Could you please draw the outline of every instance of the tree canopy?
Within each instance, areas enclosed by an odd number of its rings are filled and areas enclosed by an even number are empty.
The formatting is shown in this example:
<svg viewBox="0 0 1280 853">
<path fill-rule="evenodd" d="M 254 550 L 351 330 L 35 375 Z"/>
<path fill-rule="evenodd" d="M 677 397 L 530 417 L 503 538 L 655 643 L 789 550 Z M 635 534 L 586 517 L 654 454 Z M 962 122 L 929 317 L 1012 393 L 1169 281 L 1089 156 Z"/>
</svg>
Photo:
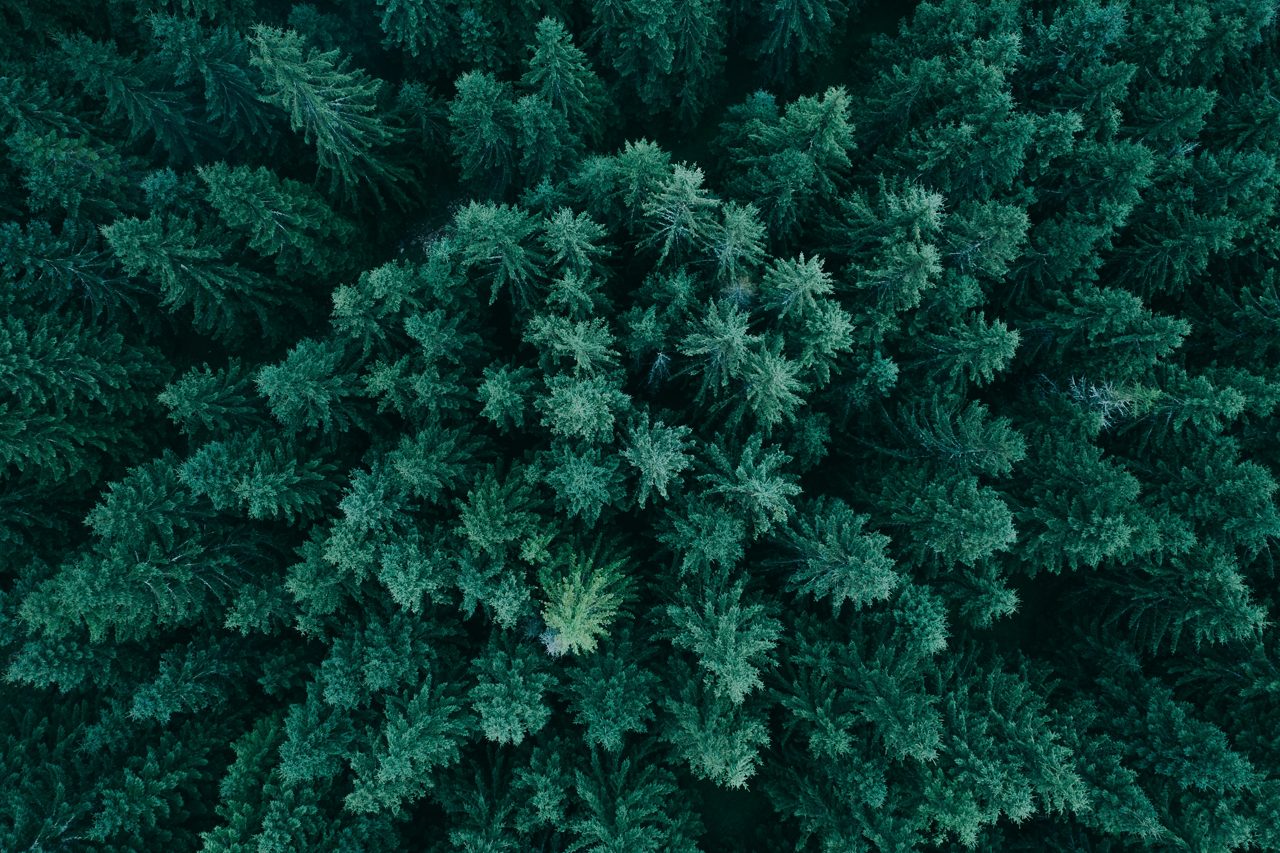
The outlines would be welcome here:
<svg viewBox="0 0 1280 853">
<path fill-rule="evenodd" d="M 0 783 L 0 851 L 355 851 L 691 851 L 1280 850 L 1280 650 L 1275 553 L 1280 534 L 1280 22 L 1276 0 L 776 0 L 566 0 L 554 4 L 421 0 L 325 4 L 276 0 L 12 2 L 0 9 Z"/>
</svg>

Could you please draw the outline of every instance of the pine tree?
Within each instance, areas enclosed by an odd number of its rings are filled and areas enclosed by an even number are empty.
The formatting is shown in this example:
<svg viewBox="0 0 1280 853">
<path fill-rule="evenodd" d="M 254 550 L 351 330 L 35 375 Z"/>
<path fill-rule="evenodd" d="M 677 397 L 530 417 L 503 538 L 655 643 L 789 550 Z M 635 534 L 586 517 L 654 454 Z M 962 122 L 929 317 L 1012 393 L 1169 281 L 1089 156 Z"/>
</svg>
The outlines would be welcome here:
<svg viewBox="0 0 1280 853">
<path fill-rule="evenodd" d="M 119 54 L 112 44 L 95 41 L 83 34 L 60 37 L 59 43 L 66 69 L 87 89 L 101 96 L 106 101 L 106 115 L 109 120 L 124 119 L 129 125 L 131 142 L 150 136 L 178 162 L 192 158 L 198 143 L 198 127 L 193 124 L 188 106 L 180 93 L 160 87 L 151 67 Z"/>
<path fill-rule="evenodd" d="M 729 120 L 721 127 L 720 144 L 727 153 L 746 167 L 741 175 L 731 183 L 734 194 L 758 205 L 776 238 L 785 240 L 795 235 L 818 202 L 833 199 L 851 162 L 848 155 L 854 146 L 849 92 L 841 88 L 831 88 L 818 97 L 801 97 L 780 111 L 774 97 L 762 91 L 729 110 Z"/>
<path fill-rule="evenodd" d="M 603 454 L 597 447 L 579 451 L 561 443 L 553 449 L 545 480 L 555 493 L 557 507 L 569 516 L 581 518 L 586 525 L 594 527 L 604 509 L 619 502 L 623 494 L 622 480 L 617 459 Z M 562 405 L 576 405 L 575 401 Z M 553 401 L 552 405 L 561 405 Z"/>
<path fill-rule="evenodd" d="M 172 312 L 191 307 L 194 326 L 201 332 L 230 339 L 246 335 L 248 322 L 255 322 L 262 329 L 268 328 L 268 312 L 282 301 L 287 290 L 250 268 L 221 260 L 232 251 L 233 242 L 225 235 L 212 228 L 200 229 L 190 220 L 170 216 L 161 218 L 153 216 L 143 220 L 132 218 L 122 219 L 102 228 L 102 234 L 126 271 L 133 276 L 145 275 L 158 285 L 163 306 Z"/>
<path fill-rule="evenodd" d="M 603 377 L 577 379 L 567 376 L 557 376 L 547 382 L 548 392 L 534 403 L 542 413 L 542 423 L 555 436 L 567 439 L 579 439 L 592 444 L 606 442 L 612 438 L 619 413 L 625 412 L 629 398 L 611 382 Z"/>
<path fill-rule="evenodd" d="M 539 575 L 545 599 L 541 617 L 547 628 L 542 637 L 550 655 L 559 656 L 568 653 L 584 655 L 595 651 L 601 638 L 607 635 L 610 623 L 615 619 L 623 603 L 627 584 L 621 569 L 625 562 L 622 558 L 600 559 L 600 555 L 581 555 L 570 553 L 567 565 L 554 568 L 546 566 Z"/>
<path fill-rule="evenodd" d="M 0 372 L 7 388 L 6 399 L 0 402 L 0 462 L 6 478 L 19 471 L 41 483 L 74 482 L 87 474 L 93 480 L 111 460 L 127 458 L 141 448 L 147 434 L 141 422 L 150 407 L 150 398 L 167 374 L 157 351 L 128 342 L 120 332 L 108 326 L 90 325 L 49 313 L 34 317 L 18 310 L 0 322 Z"/>
<path fill-rule="evenodd" d="M 654 674 L 637 661 L 640 651 L 635 644 L 615 631 L 602 641 L 602 647 L 591 655 L 578 658 L 578 664 L 569 674 L 570 706 L 579 725 L 585 729 L 585 738 L 589 744 L 597 745 L 612 753 L 620 752 L 628 734 L 643 734 L 655 717 L 651 702 L 659 681 Z"/>
<path fill-rule="evenodd" d="M 744 603 L 745 583 L 739 580 L 730 585 L 702 590 L 682 589 L 678 602 L 665 608 L 665 614 L 670 623 L 669 633 L 674 646 L 692 652 L 703 675 L 703 682 L 714 696 L 728 700 L 732 705 L 741 705 L 749 694 L 762 687 L 761 672 L 773 662 L 772 654 L 782 626 L 761 603 Z"/>
<path fill-rule="evenodd" d="M 525 183 L 531 185 L 543 180 L 563 177 L 569 165 L 577 160 L 579 153 L 566 119 L 546 101 L 534 95 L 526 95 L 517 100 L 514 107 L 517 145 L 521 152 L 520 171 Z"/>
<path fill-rule="evenodd" d="M 532 300 L 532 284 L 541 271 L 543 257 L 539 248 L 531 243 L 538 226 L 534 217 L 519 208 L 507 205 L 481 204 L 474 201 L 457 213 L 454 221 L 455 242 L 459 250 L 461 263 L 464 269 L 479 267 L 490 280 L 490 304 L 496 301 L 500 292 L 509 287 L 516 307 L 524 307 Z"/>
<path fill-rule="evenodd" d="M 87 135 L 69 137 L 52 130 L 42 134 L 24 126 L 7 138 L 12 164 L 22 172 L 21 182 L 26 194 L 26 203 L 33 212 L 56 216 L 64 215 L 75 221 L 81 216 L 111 218 L 119 214 L 120 208 L 116 200 L 127 196 L 132 176 L 131 164 L 117 151 L 96 143 Z"/>
<path fill-rule="evenodd" d="M 791 584 L 799 590 L 821 598 L 829 598 L 834 612 L 838 614 L 844 602 L 849 600 L 856 610 L 889 597 L 903 580 L 885 550 L 890 538 L 882 534 L 862 530 L 870 516 L 856 514 L 845 502 L 833 499 L 819 502 L 808 513 L 798 514 L 793 531 L 787 535 L 787 544 L 794 554 Z"/>
<path fill-rule="evenodd" d="M 775 445 L 765 449 L 761 435 L 757 433 L 750 436 L 735 464 L 718 446 L 712 445 L 709 449 L 712 470 L 698 478 L 707 485 L 706 494 L 717 496 L 751 525 L 755 536 L 763 534 L 776 525 L 786 522 L 794 510 L 791 500 L 801 492 L 793 477 L 782 468 L 792 459 Z"/>
<path fill-rule="evenodd" d="M 478 681 L 470 692 L 472 705 L 479 715 L 481 728 L 486 738 L 499 744 L 519 745 L 528 736 L 535 734 L 547 724 L 552 713 L 543 698 L 553 683 L 553 677 L 542 670 L 531 650 L 525 645 L 514 651 L 492 646 L 474 662 Z"/>
<path fill-rule="evenodd" d="M 290 430 L 314 429 L 343 432 L 361 421 L 360 413 L 348 400 L 356 395 L 357 381 L 344 363 L 344 354 L 341 346 L 328 341 L 307 340 L 296 345 L 281 363 L 261 368 L 255 380 L 259 390 L 267 399 L 273 415 Z"/>
<path fill-rule="evenodd" d="M 668 500 L 668 489 L 679 482 L 679 475 L 693 464 L 688 454 L 691 431 L 687 426 L 667 426 L 660 420 L 651 423 L 648 412 L 644 412 L 630 424 L 628 445 L 621 455 L 639 474 L 636 496 L 636 503 L 642 510 L 652 495 Z"/>
<path fill-rule="evenodd" d="M 410 696 L 391 703 L 387 709 L 386 722 L 368 760 L 357 763 L 355 786 L 344 802 L 348 808 L 357 812 L 381 811 L 400 807 L 404 802 L 416 800 L 434 785 L 432 774 L 437 768 L 456 763 L 460 758 L 460 742 L 467 734 L 470 727 L 461 715 L 462 704 L 450 688 L 432 684 L 428 677 Z"/>
<path fill-rule="evenodd" d="M 337 51 L 306 48 L 298 32 L 259 25 L 253 29 L 251 64 L 262 74 L 267 86 L 262 97 L 288 114 L 291 129 L 302 132 L 307 142 L 315 146 L 320 171 L 329 177 L 329 190 L 352 200 L 361 186 L 367 186 L 377 195 L 383 192 L 400 192 L 394 185 L 404 179 L 404 169 L 388 160 L 384 149 L 396 142 L 400 133 L 377 116 L 375 108 L 379 82 L 352 67 Z"/>
<path fill-rule="evenodd" d="M 243 36 L 230 26 L 223 25 L 209 31 L 192 18 L 155 14 L 148 19 L 152 37 L 158 44 L 160 57 L 172 67 L 175 81 L 182 87 L 197 81 L 202 82 L 206 120 L 216 126 L 220 137 L 231 140 L 233 144 L 269 147 L 278 139 L 279 132 L 263 102 L 250 62 L 249 45 Z"/>
<path fill-rule="evenodd" d="M 339 216 L 311 189 L 294 181 L 278 178 L 265 168 L 230 167 L 220 163 L 201 167 L 196 171 L 209 190 L 209 202 L 228 226 L 245 234 L 251 248 L 263 254 L 276 256 L 277 268 L 282 275 L 298 275 L 302 269 L 310 268 L 323 275 L 344 267 L 333 247 L 349 242 L 356 234 L 351 223 Z"/>
<path fill-rule="evenodd" d="M 575 792 L 584 807 L 579 816 L 568 825 L 577 838 L 574 849 L 627 849 L 642 853 L 656 853 L 661 850 L 686 852 L 696 849 L 695 841 L 700 829 L 695 819 L 677 799 L 673 807 L 672 796 L 678 789 L 672 775 L 642 754 L 629 757 L 605 760 L 593 755 L 589 771 L 575 770 Z"/>
<path fill-rule="evenodd" d="M 484 194 L 493 197 L 499 197 L 515 176 L 515 155 L 518 126 L 513 93 L 509 84 L 501 83 L 488 73 L 472 71 L 460 76 L 456 82 L 457 93 L 449 107 L 450 139 L 454 154 L 460 166 L 462 178 Z"/>
<path fill-rule="evenodd" d="M 600 120 L 607 107 L 604 85 L 591 67 L 585 53 L 575 45 L 569 32 L 563 24 L 551 18 L 543 18 L 537 25 L 527 68 L 521 78 L 521 86 L 565 117 L 569 133 L 588 141 L 598 141 L 603 128 Z"/>
<path fill-rule="evenodd" d="M 688 763 L 695 778 L 707 780 L 730 789 L 745 788 L 761 762 L 760 751 L 769 744 L 769 735 L 763 722 L 746 707 L 731 703 L 719 694 L 703 694 L 690 684 L 666 703 L 670 720 L 665 736 L 680 757 Z"/>
<path fill-rule="evenodd" d="M 421 57 L 430 64 L 444 66 L 457 46 L 454 40 L 459 23 L 456 19 L 456 12 L 446 4 L 432 0 L 377 0 L 382 10 L 379 24 L 385 35 L 384 45 L 401 48 L 415 59 Z"/>
<path fill-rule="evenodd" d="M 687 252 L 702 250 L 715 235 L 715 215 L 721 203 L 702 187 L 704 176 L 700 169 L 677 164 L 670 176 L 659 185 L 651 198 L 644 203 L 643 211 L 651 231 L 644 244 L 658 248 L 658 264 L 662 263 L 670 256 L 678 260 Z"/>
<path fill-rule="evenodd" d="M 605 242 L 607 231 L 588 214 L 575 212 L 566 207 L 560 207 L 545 222 L 542 243 L 550 255 L 551 263 L 558 265 L 568 273 L 581 277 L 586 277 L 602 271 L 610 253 L 610 248 Z M 593 305 L 585 305 L 586 313 L 592 313 Z"/>
<path fill-rule="evenodd" d="M 807 70 L 814 60 L 828 55 L 834 34 L 842 24 L 849 10 L 844 0 L 785 0 L 763 11 L 763 27 L 765 35 L 756 49 L 757 56 L 767 62 L 771 78 L 786 87 L 796 71 Z"/>
</svg>

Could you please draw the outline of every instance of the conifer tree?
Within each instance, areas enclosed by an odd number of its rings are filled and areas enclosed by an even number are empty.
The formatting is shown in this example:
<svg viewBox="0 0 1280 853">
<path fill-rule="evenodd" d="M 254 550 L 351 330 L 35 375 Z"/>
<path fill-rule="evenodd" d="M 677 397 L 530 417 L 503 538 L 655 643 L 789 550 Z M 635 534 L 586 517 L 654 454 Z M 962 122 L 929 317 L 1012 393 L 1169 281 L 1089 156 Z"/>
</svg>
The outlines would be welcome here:
<svg viewBox="0 0 1280 853">
<path fill-rule="evenodd" d="M 256 77 L 250 64 L 249 45 L 243 36 L 230 26 L 222 25 L 210 31 L 191 18 L 156 14 L 148 19 L 152 36 L 158 44 L 160 57 L 172 66 L 175 82 L 184 86 L 197 81 L 202 82 L 206 118 L 217 127 L 221 136 L 239 144 L 271 146 L 279 132 L 262 100 Z"/>
<path fill-rule="evenodd" d="M 1275 283 L 1280 81 L 1275 0 L 923 1 L 897 6 L 825 0 L 598 0 L 585 6 L 401 0 L 272 8 L 252 0 L 84 4 L 10 0 L 0 28 L 0 727 L 0 850 L 504 851 L 1274 849 L 1280 845 L 1280 743 L 1274 735 L 1280 667 L 1275 641 L 1280 297 Z"/>
<path fill-rule="evenodd" d="M 404 169 L 389 160 L 384 149 L 396 142 L 400 133 L 375 113 L 379 83 L 355 68 L 335 50 L 323 51 L 306 47 L 298 32 L 259 25 L 253 29 L 251 63 L 262 75 L 266 85 L 263 98 L 285 112 L 294 131 L 301 131 L 307 142 L 315 146 L 320 171 L 328 177 L 330 190 L 351 200 L 363 184 L 376 194 L 394 190 L 394 184 L 404 178 Z"/>
<path fill-rule="evenodd" d="M 849 11 L 848 6 L 843 0 L 785 0 L 764 10 L 762 24 L 764 36 L 756 50 L 759 57 L 766 62 L 772 80 L 787 86 L 793 74 L 810 66 L 816 58 L 824 57 L 829 53 L 834 32 L 840 27 Z"/>
<path fill-rule="evenodd" d="M 449 107 L 450 138 L 455 157 L 458 161 L 463 179 L 471 183 L 485 195 L 499 196 L 514 177 L 516 140 L 518 127 L 513 93 L 509 84 L 501 83 L 488 73 L 472 71 L 460 76 L 456 82 L 457 93 Z"/>
<path fill-rule="evenodd" d="M 179 162 L 190 158 L 194 153 L 197 141 L 188 105 L 179 93 L 159 86 L 149 66 L 120 55 L 110 43 L 99 42 L 82 34 L 62 37 L 59 43 L 67 69 L 88 90 L 105 99 L 107 119 L 123 119 L 129 124 L 129 142 L 150 137 Z"/>
<path fill-rule="evenodd" d="M 333 211 L 314 191 L 294 181 L 278 179 L 264 168 L 231 167 L 221 163 L 198 168 L 198 174 L 208 188 L 209 202 L 227 225 L 245 234 L 250 247 L 263 254 L 276 256 L 277 267 L 282 274 L 295 273 L 301 267 L 309 267 L 324 275 L 341 268 L 334 249 L 349 242 L 354 235 L 354 226 Z"/>
<path fill-rule="evenodd" d="M 602 130 L 602 114 L 606 110 L 604 86 L 590 65 L 586 54 L 577 46 L 563 24 L 551 18 L 544 18 L 537 24 L 527 68 L 521 78 L 521 86 L 566 118 L 568 132 L 589 141 L 598 141 Z"/>
<path fill-rule="evenodd" d="M 282 287 L 272 285 L 268 277 L 238 264 L 221 261 L 232 247 L 231 241 L 213 229 L 199 229 L 192 221 L 173 217 L 153 217 L 143 220 L 128 218 L 104 227 L 101 232 L 126 271 L 133 276 L 144 274 L 158 285 L 162 306 L 174 311 L 191 307 L 194 326 L 203 333 L 230 338 L 244 335 L 248 321 L 256 321 L 261 328 L 267 326 L 267 311 L 282 301 Z"/>
</svg>

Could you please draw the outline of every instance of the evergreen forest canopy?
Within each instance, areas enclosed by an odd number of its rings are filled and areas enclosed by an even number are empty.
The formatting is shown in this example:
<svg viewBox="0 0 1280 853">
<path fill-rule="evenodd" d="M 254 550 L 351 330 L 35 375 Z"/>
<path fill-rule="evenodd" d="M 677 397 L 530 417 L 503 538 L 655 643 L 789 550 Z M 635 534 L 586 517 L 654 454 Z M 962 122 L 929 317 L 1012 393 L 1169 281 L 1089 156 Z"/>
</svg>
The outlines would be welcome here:
<svg viewBox="0 0 1280 853">
<path fill-rule="evenodd" d="M 1280 42 L 1276 0 L 879 0 L 333 0 L 3 0 L 0 10 L 0 849 L 7 851 L 533 851 L 1280 850 L 1280 603 L 1276 572 L 1280 380 Z"/>
</svg>

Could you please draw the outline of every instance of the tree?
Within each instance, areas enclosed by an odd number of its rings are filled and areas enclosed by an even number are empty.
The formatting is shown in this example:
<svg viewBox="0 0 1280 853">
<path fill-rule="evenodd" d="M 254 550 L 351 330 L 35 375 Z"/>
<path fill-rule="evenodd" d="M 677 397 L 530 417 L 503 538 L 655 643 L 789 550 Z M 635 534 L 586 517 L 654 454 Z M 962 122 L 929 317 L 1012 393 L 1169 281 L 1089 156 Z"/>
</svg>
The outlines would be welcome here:
<svg viewBox="0 0 1280 853">
<path fill-rule="evenodd" d="M 609 625 L 616 617 L 623 603 L 627 585 L 626 576 L 620 571 L 625 559 L 600 559 L 598 555 L 581 555 L 569 553 L 567 565 L 545 567 L 539 575 L 545 599 L 541 617 L 547 628 L 542 637 L 549 654 L 555 657 L 568 653 L 584 655 L 595 651 L 600 639 L 607 635 Z"/>
<path fill-rule="evenodd" d="M 575 770 L 575 793 L 585 807 L 569 827 L 577 837 L 573 850 L 604 849 L 625 849 L 643 853 L 656 853 L 661 850 L 692 851 L 699 828 L 696 820 L 680 802 L 672 803 L 671 795 L 678 789 L 671 774 L 642 755 L 604 760 L 593 754 L 589 771 Z"/>
<path fill-rule="evenodd" d="M 577 658 L 578 664 L 569 674 L 570 706 L 579 725 L 584 727 L 587 743 L 599 746 L 612 753 L 620 752 L 627 734 L 643 734 L 654 717 L 652 699 L 659 682 L 651 670 L 636 662 L 640 651 L 626 636 L 614 632 L 612 636 L 605 637 L 601 649 L 590 655 Z"/>
<path fill-rule="evenodd" d="M 252 427 L 260 425 L 265 414 L 261 399 L 254 390 L 252 379 L 239 360 L 233 358 L 223 370 L 211 371 L 207 365 L 202 369 L 192 369 L 164 389 L 156 399 L 169 410 L 169 418 L 190 436 L 215 435 L 232 431 L 234 427 Z"/>
<path fill-rule="evenodd" d="M 21 170 L 27 205 L 33 210 L 52 215 L 64 214 L 73 220 L 82 216 L 114 217 L 120 212 L 115 199 L 124 196 L 129 186 L 132 170 L 120 153 L 97 144 L 87 135 L 71 137 L 61 135 L 54 129 L 41 134 L 25 126 L 7 138 L 12 163 Z"/>
<path fill-rule="evenodd" d="M 844 0 L 785 0 L 763 10 L 764 37 L 756 48 L 756 55 L 767 62 L 771 78 L 786 87 L 796 71 L 806 70 L 815 60 L 828 55 L 833 37 L 849 11 Z"/>
<path fill-rule="evenodd" d="M 700 402 L 710 396 L 719 397 L 733 384 L 743 378 L 751 354 L 758 345 L 759 337 L 749 332 L 749 316 L 730 300 L 713 301 L 707 306 L 705 318 L 690 331 L 679 347 L 681 354 L 698 358 L 700 362 L 700 385 L 697 398 Z"/>
<path fill-rule="evenodd" d="M 681 693 L 666 704 L 670 719 L 665 738 L 671 742 L 678 755 L 689 764 L 694 776 L 730 789 L 745 788 L 760 764 L 760 750 L 769 744 L 769 735 L 762 721 L 751 714 L 749 708 L 729 702 L 718 694 L 704 695 L 691 685 L 687 685 Z"/>
<path fill-rule="evenodd" d="M 306 47 L 298 32 L 259 25 L 253 28 L 251 64 L 262 74 L 267 86 L 263 98 L 286 112 L 293 130 L 302 132 L 307 142 L 315 146 L 320 170 L 329 176 L 329 189 L 351 200 L 361 186 L 366 186 L 377 196 L 386 191 L 400 192 L 394 185 L 405 178 L 404 169 L 386 159 L 384 149 L 396 142 L 401 133 L 378 117 L 375 107 L 379 83 L 355 68 L 335 50 L 324 51 Z"/>
<path fill-rule="evenodd" d="M 679 475 L 693 464 L 688 454 L 691 429 L 681 425 L 669 427 L 659 420 L 651 425 L 648 412 L 642 412 L 629 428 L 629 443 L 622 456 L 639 474 L 636 497 L 636 504 L 643 509 L 652 494 L 667 500 L 669 486 L 679 482 Z"/>
<path fill-rule="evenodd" d="M 400 808 L 405 801 L 415 801 L 433 786 L 432 771 L 460 760 L 460 742 L 469 732 L 470 726 L 461 714 L 462 704 L 449 688 L 432 684 L 429 677 L 407 698 L 393 702 L 387 709 L 387 718 L 371 756 L 358 763 L 354 789 L 346 798 L 346 806 L 357 813 Z"/>
<path fill-rule="evenodd" d="M 116 329 L 68 320 L 52 313 L 33 317 L 20 310 L 0 320 L 0 374 L 4 377 L 7 399 L 0 403 L 0 470 L 6 478 L 20 471 L 42 485 L 77 480 L 87 475 L 92 480 L 111 460 L 127 458 L 140 448 L 145 434 L 142 421 L 150 407 L 149 399 L 163 381 L 167 370 L 155 349 L 129 343 Z"/>
<path fill-rule="evenodd" d="M 544 100 L 536 96 L 526 95 L 516 101 L 514 111 L 517 134 L 517 147 L 521 150 L 520 171 L 526 184 L 532 185 L 543 180 L 562 177 L 569 165 L 577 160 L 578 156 L 567 120 Z"/>
<path fill-rule="evenodd" d="M 343 268 L 343 262 L 334 250 L 334 244 L 348 243 L 355 235 L 354 225 L 335 213 L 318 194 L 298 182 L 277 178 L 265 168 L 230 167 L 220 163 L 201 167 L 196 171 L 209 189 L 209 202 L 228 226 L 245 234 L 251 248 L 263 254 L 276 256 L 277 268 L 281 275 L 296 275 L 308 268 L 324 275 Z"/>
<path fill-rule="evenodd" d="M 653 196 L 644 203 L 643 210 L 650 232 L 643 244 L 658 248 L 658 264 L 662 263 L 670 256 L 676 259 L 683 257 L 685 252 L 702 250 L 715 235 L 715 213 L 721 204 L 702 185 L 704 176 L 700 169 L 677 164 L 668 178 L 657 187 Z"/>
<path fill-rule="evenodd" d="M 490 304 L 496 301 L 503 289 L 509 287 L 517 307 L 523 307 L 531 301 L 531 284 L 540 272 L 543 259 L 541 251 L 531 243 L 538 226 L 534 217 L 519 208 L 507 205 L 482 204 L 472 201 L 456 215 L 454 221 L 455 240 L 463 269 L 479 267 L 490 279 Z"/>
<path fill-rule="evenodd" d="M 143 220 L 130 217 L 102 227 L 102 235 L 128 274 L 134 276 L 146 275 L 159 286 L 162 305 L 171 312 L 191 307 L 194 326 L 199 332 L 233 340 L 248 333 L 247 324 L 254 321 L 262 330 L 268 327 L 268 312 L 283 301 L 286 288 L 272 285 L 271 280 L 253 269 L 221 260 L 232 252 L 233 242 L 215 229 L 200 229 L 190 220 L 170 216 L 162 218 L 153 216 Z"/>
<path fill-rule="evenodd" d="M 538 348 L 542 355 L 539 366 L 548 374 L 554 374 L 568 364 L 575 379 L 609 375 L 616 367 L 618 354 L 613 347 L 614 339 L 606 324 L 598 318 L 573 322 L 557 316 L 537 315 L 529 322 L 525 340 Z"/>
<path fill-rule="evenodd" d="M 457 46 L 453 39 L 459 23 L 456 19 L 456 12 L 446 4 L 435 0 L 378 0 L 378 5 L 383 9 L 379 24 L 385 36 L 384 42 L 387 46 L 400 48 L 416 59 L 422 57 L 432 65 L 444 65 Z"/>
<path fill-rule="evenodd" d="M 527 67 L 521 78 L 521 86 L 564 117 L 569 132 L 588 141 L 598 141 L 602 130 L 601 118 L 607 104 L 604 86 L 590 65 L 586 54 L 573 43 L 572 37 L 563 24 L 551 18 L 543 18 L 537 26 Z"/>
<path fill-rule="evenodd" d="M 665 607 L 665 614 L 670 624 L 668 632 L 674 646 L 693 652 L 707 688 L 715 697 L 726 699 L 733 705 L 741 705 L 749 694 L 763 686 L 760 673 L 773 662 L 771 653 L 776 646 L 781 626 L 761 603 L 744 603 L 745 582 L 740 579 L 731 585 L 700 590 L 683 587 L 676 603 Z"/>
<path fill-rule="evenodd" d="M 795 568 L 790 582 L 792 586 L 817 598 L 829 598 L 834 612 L 838 614 L 845 600 L 851 602 L 855 609 L 860 609 L 876 601 L 888 598 L 902 581 L 885 549 L 890 539 L 883 534 L 862 531 L 870 516 L 856 514 L 843 500 L 818 501 L 810 512 L 799 514 L 791 532 L 785 538 L 795 556 L 792 562 Z"/>
<path fill-rule="evenodd" d="M 587 526 L 594 526 L 605 508 L 614 505 L 621 499 L 623 492 L 618 460 L 612 456 L 604 456 L 598 447 L 579 451 L 562 444 L 554 448 L 551 455 L 551 467 L 544 479 L 555 491 L 557 507 L 572 517 L 580 517 Z"/>
<path fill-rule="evenodd" d="M 1009 547 L 1017 537 L 1012 512 L 997 491 L 988 486 L 981 485 L 976 477 L 950 475 L 931 481 L 917 472 L 905 473 L 886 489 L 891 500 L 893 524 L 905 526 L 911 532 L 900 545 L 917 560 L 923 561 L 933 556 L 947 564 L 957 562 L 968 565 Z"/>
<path fill-rule="evenodd" d="M 28 299 L 58 308 L 77 306 L 93 315 L 136 306 L 136 288 L 113 261 L 109 247 L 104 246 L 101 233 L 97 228 L 83 228 L 67 222 L 57 234 L 47 222 L 35 220 L 22 229 L 17 223 L 0 224 L 0 270 L 14 283 L 9 296 L 1 297 L 7 304 L 19 294 Z"/>
<path fill-rule="evenodd" d="M 547 382 L 548 392 L 536 401 L 535 406 L 543 413 L 542 422 L 556 437 L 581 440 L 591 443 L 601 443 L 612 439 L 618 412 L 625 410 L 629 402 L 628 397 L 611 382 L 603 377 L 577 379 L 567 376 L 556 376 Z"/>
<path fill-rule="evenodd" d="M 744 302 L 749 302 L 754 288 L 753 272 L 764 259 L 766 230 L 759 218 L 759 210 L 753 204 L 739 205 L 733 201 L 724 205 L 722 222 L 709 241 L 708 247 L 716 268 L 716 277 L 724 283 L 726 295 Z"/>
<path fill-rule="evenodd" d="M 60 37 L 59 44 L 67 70 L 87 89 L 105 99 L 107 120 L 125 119 L 129 124 L 131 142 L 149 136 L 179 162 L 191 158 L 197 146 L 196 133 L 187 104 L 177 92 L 159 87 L 150 72 L 151 68 L 119 54 L 113 44 L 95 41 L 83 34 Z"/>
<path fill-rule="evenodd" d="M 759 206 L 774 234 L 784 240 L 794 236 L 817 202 L 834 199 L 844 171 L 851 165 L 849 154 L 854 146 L 850 98 L 846 89 L 835 87 L 816 97 L 801 97 L 780 111 L 773 96 L 759 91 L 741 105 L 729 109 L 729 118 L 721 128 L 720 144 L 728 154 L 745 166 L 743 173 L 730 184 L 736 196 L 749 198 Z"/>
<path fill-rule="evenodd" d="M 181 87 L 197 81 L 202 83 L 206 120 L 218 129 L 220 137 L 232 140 L 234 144 L 270 148 L 279 138 L 279 130 L 268 110 L 264 108 L 259 88 L 251 66 L 249 44 L 237 30 L 225 24 L 208 31 L 194 19 L 153 13 L 148 19 L 152 37 L 158 43 L 160 56 L 171 68 L 175 80 Z"/>
<path fill-rule="evenodd" d="M 566 207 L 560 207 L 545 221 L 542 242 L 549 255 L 551 263 L 558 265 L 568 273 L 582 277 L 602 272 L 611 250 L 604 241 L 607 235 L 605 228 L 585 213 L 576 213 Z M 580 306 L 588 315 L 595 304 Z"/>
<path fill-rule="evenodd" d="M 348 400 L 356 394 L 357 381 L 344 363 L 344 353 L 341 346 L 330 341 L 306 340 L 294 347 L 281 363 L 262 368 L 256 378 L 257 387 L 266 398 L 275 417 L 290 430 L 319 429 L 325 431 L 343 431 L 360 422 L 360 416 Z"/>
<path fill-rule="evenodd" d="M 711 471 L 698 478 L 707 485 L 706 494 L 719 496 L 730 508 L 738 511 L 743 519 L 749 521 L 757 537 L 787 520 L 794 510 L 790 500 L 802 492 L 793 479 L 782 467 L 791 461 L 790 457 L 774 445 L 765 450 L 762 437 L 757 433 L 751 436 L 743 447 L 737 463 L 732 462 L 718 446 L 713 445 L 709 448 Z"/>
<path fill-rule="evenodd" d="M 527 736 L 535 734 L 549 722 L 551 712 L 543 697 L 553 683 L 553 677 L 540 669 L 539 662 L 526 645 L 511 651 L 493 645 L 474 663 L 478 683 L 470 691 L 471 703 L 480 718 L 480 726 L 486 738 L 499 744 L 519 745 Z"/>
<path fill-rule="evenodd" d="M 513 92 L 509 84 L 499 82 L 492 74 L 473 71 L 462 75 L 456 82 L 457 93 L 449 108 L 450 140 L 454 155 L 460 165 L 462 178 L 490 197 L 499 197 L 515 175 L 515 155 L 518 126 Z"/>
</svg>

